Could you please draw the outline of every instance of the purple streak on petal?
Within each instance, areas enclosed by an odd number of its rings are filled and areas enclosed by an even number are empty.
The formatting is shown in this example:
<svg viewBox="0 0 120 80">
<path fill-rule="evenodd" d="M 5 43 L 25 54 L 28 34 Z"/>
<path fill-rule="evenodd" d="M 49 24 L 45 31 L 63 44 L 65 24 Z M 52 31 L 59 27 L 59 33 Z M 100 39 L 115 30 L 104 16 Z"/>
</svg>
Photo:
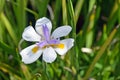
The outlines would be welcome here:
<svg viewBox="0 0 120 80">
<path fill-rule="evenodd" d="M 48 29 L 47 25 L 43 25 L 43 31 L 46 42 L 47 41 L 51 40 L 50 39 L 49 29 Z"/>
<path fill-rule="evenodd" d="M 41 42 L 37 43 L 37 45 L 41 48 L 48 44 L 46 41 Z"/>
<path fill-rule="evenodd" d="M 48 40 L 48 44 L 59 44 L 60 42 L 60 40 L 54 39 L 53 39 L 49 41 Z"/>
</svg>

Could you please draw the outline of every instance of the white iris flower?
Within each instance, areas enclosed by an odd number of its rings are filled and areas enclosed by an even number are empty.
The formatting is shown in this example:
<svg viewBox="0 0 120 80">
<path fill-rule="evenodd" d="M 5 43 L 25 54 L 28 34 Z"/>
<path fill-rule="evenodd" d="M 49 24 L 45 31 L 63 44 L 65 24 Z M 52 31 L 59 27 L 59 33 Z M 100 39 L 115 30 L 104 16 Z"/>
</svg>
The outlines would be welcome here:
<svg viewBox="0 0 120 80">
<path fill-rule="evenodd" d="M 34 29 L 32 26 L 28 26 L 27 29 L 26 27 L 22 35 L 23 39 L 27 41 L 36 42 L 36 44 L 34 44 L 24 49 L 20 52 L 21 57 L 22 55 L 22 60 L 25 64 L 29 64 L 34 62 L 42 55 L 43 55 L 42 58 L 45 62 L 50 63 L 51 63 L 56 60 L 57 54 L 55 53 L 58 53 L 60 55 L 64 55 L 69 49 L 73 47 L 74 39 L 70 38 L 68 39 L 60 40 L 60 37 L 66 36 L 71 32 L 72 28 L 69 26 L 63 26 L 59 27 L 53 31 L 52 35 L 51 33 L 52 25 L 50 20 L 45 17 L 41 18 L 36 21 L 35 30 Z"/>
</svg>

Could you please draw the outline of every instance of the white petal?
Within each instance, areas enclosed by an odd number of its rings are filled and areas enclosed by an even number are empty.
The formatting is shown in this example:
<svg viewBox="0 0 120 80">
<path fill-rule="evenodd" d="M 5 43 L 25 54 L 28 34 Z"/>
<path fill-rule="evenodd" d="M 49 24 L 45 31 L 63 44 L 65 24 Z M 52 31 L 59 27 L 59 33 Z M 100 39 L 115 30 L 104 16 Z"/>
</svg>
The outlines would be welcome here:
<svg viewBox="0 0 120 80">
<path fill-rule="evenodd" d="M 39 58 L 42 53 L 42 50 L 39 50 L 35 53 L 32 52 L 32 49 L 37 46 L 36 45 L 35 43 L 34 45 L 32 45 L 24 49 L 20 52 L 21 57 L 22 55 L 22 60 L 25 64 L 29 64 L 34 62 Z"/>
<path fill-rule="evenodd" d="M 54 60 L 55 62 L 55 60 L 57 56 L 57 55 L 53 48 L 51 47 L 49 47 L 45 49 L 43 53 L 43 60 L 48 63 L 52 63 Z"/>
<path fill-rule="evenodd" d="M 40 41 L 41 37 L 37 34 L 32 26 L 28 26 L 27 29 L 26 27 L 22 35 L 23 39 L 25 39 L 27 41 Z"/>
<path fill-rule="evenodd" d="M 63 49 L 59 48 L 55 48 L 55 51 L 60 55 L 64 55 L 67 51 L 73 47 L 74 43 L 74 39 L 63 39 L 65 40 L 61 40 L 61 42 L 59 43 L 64 44 L 64 48 Z"/>
<path fill-rule="evenodd" d="M 42 36 L 44 36 L 43 33 L 42 25 L 47 25 L 48 29 L 49 29 L 49 33 L 51 33 L 52 25 L 51 21 L 47 18 L 45 17 L 38 19 L 36 22 L 35 28 L 38 33 Z"/>
<path fill-rule="evenodd" d="M 67 36 L 70 32 L 72 29 L 70 26 L 62 26 L 60 27 L 59 27 L 53 31 L 52 36 L 54 38 L 61 38 L 59 37 Z"/>
</svg>

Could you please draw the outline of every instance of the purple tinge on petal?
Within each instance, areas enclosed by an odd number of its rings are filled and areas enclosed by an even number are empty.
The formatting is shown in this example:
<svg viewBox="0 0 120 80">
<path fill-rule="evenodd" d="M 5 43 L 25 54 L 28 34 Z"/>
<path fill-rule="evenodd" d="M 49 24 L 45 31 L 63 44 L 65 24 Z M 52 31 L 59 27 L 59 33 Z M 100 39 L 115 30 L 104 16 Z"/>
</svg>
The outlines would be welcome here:
<svg viewBox="0 0 120 80">
<path fill-rule="evenodd" d="M 41 48 L 48 44 L 46 41 L 44 41 L 42 42 L 36 44 Z"/>
<path fill-rule="evenodd" d="M 60 42 L 60 40 L 54 39 L 53 39 L 49 41 L 48 40 L 48 44 L 59 44 Z"/>
<path fill-rule="evenodd" d="M 48 29 L 47 25 L 43 25 L 43 31 L 46 42 L 47 41 L 51 40 L 50 39 L 49 29 Z"/>
</svg>

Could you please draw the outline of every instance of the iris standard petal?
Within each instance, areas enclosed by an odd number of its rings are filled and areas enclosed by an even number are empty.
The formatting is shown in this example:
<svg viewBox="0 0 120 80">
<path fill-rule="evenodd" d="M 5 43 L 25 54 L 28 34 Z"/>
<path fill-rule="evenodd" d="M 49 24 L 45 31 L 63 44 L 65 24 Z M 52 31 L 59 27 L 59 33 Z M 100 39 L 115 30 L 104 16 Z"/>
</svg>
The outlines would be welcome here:
<svg viewBox="0 0 120 80">
<path fill-rule="evenodd" d="M 54 38 L 59 38 L 65 36 L 66 36 L 71 32 L 72 28 L 69 26 L 62 26 L 60 27 L 59 27 L 53 31 L 52 36 Z"/>
<path fill-rule="evenodd" d="M 32 45 L 24 49 L 20 52 L 21 57 L 22 55 L 22 60 L 25 64 L 29 64 L 34 62 L 41 56 L 42 52 L 43 51 L 39 49 L 38 51 L 37 46 L 35 43 L 34 45 Z M 35 50 L 35 48 L 36 48 L 36 49 Z M 34 49 L 34 50 L 33 51 L 33 49 Z"/>
<path fill-rule="evenodd" d="M 44 36 L 43 31 L 43 30 L 42 26 L 45 25 L 48 27 L 49 31 L 49 33 L 51 33 L 52 25 L 51 21 L 47 18 L 46 17 L 42 17 L 44 18 L 41 18 L 36 21 L 35 28 L 37 32 L 38 33 L 43 37 Z"/>
<path fill-rule="evenodd" d="M 70 38 L 69 39 L 65 39 L 60 41 L 60 44 L 64 44 L 64 47 L 61 48 L 57 47 L 59 48 L 54 48 L 56 52 L 60 55 L 64 55 L 67 51 L 73 47 L 74 43 L 74 39 Z"/>
<path fill-rule="evenodd" d="M 37 34 L 32 26 L 28 26 L 27 29 L 26 27 L 22 35 L 22 38 L 26 40 L 27 41 L 37 41 L 35 42 L 40 41 L 41 37 Z"/>
<path fill-rule="evenodd" d="M 57 56 L 57 55 L 53 48 L 51 47 L 46 47 L 46 48 L 43 53 L 43 60 L 48 63 L 52 63 L 54 60 L 55 62 L 55 60 Z"/>
</svg>

